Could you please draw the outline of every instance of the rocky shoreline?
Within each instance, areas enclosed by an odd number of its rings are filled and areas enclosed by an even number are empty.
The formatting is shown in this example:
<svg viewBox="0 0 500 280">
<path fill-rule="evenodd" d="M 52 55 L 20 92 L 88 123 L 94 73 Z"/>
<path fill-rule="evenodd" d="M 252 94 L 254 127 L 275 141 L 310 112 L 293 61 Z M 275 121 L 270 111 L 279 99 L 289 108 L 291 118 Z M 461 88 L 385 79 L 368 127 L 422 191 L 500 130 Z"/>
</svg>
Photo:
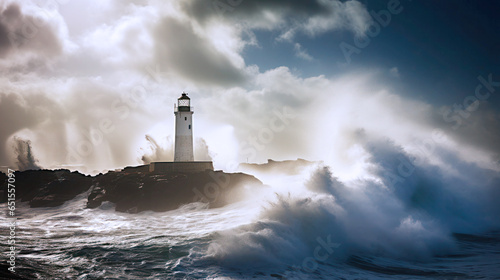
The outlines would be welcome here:
<svg viewBox="0 0 500 280">
<path fill-rule="evenodd" d="M 115 210 L 121 212 L 136 213 L 144 211 L 152 211 L 161 212 L 175 209 L 182 205 L 194 202 L 207 202 L 211 208 L 220 207 L 242 199 L 246 189 L 264 187 L 261 181 L 253 176 L 243 173 L 226 173 L 222 171 L 206 171 L 193 173 L 169 172 L 158 174 L 146 172 L 134 172 L 114 171 L 94 176 L 90 176 L 67 170 L 28 170 L 15 173 L 16 201 L 27 202 L 31 208 L 59 206 L 83 193 L 88 192 L 86 208 L 96 208 L 108 201 L 115 204 Z M 0 181 L 2 185 L 0 192 L 0 203 L 7 203 L 7 176 L 0 172 Z"/>
</svg>

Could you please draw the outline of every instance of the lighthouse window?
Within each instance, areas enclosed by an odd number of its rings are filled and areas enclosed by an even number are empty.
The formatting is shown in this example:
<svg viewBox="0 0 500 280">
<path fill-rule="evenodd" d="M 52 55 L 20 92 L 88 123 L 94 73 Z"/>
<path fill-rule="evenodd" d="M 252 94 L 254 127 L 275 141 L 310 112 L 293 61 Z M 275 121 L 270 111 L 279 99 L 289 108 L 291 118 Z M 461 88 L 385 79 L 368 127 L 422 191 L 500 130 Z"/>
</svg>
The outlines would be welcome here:
<svg viewBox="0 0 500 280">
<path fill-rule="evenodd" d="M 185 117 L 185 122 L 187 119 L 187 117 Z"/>
<path fill-rule="evenodd" d="M 187 126 L 190 128 L 188 129 L 191 129 L 191 125 Z"/>
</svg>

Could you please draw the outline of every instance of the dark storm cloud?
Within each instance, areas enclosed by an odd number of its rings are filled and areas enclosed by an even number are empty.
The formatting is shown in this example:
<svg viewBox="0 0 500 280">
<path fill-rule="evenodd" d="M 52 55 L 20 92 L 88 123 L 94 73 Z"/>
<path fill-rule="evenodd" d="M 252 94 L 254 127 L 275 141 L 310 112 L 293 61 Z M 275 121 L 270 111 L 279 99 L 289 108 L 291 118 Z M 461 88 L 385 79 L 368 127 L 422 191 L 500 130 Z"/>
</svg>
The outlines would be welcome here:
<svg viewBox="0 0 500 280">
<path fill-rule="evenodd" d="M 19 5 L 12 3 L 1 12 L 0 25 L 0 57 L 5 55 L 9 50 L 12 46 L 12 44 L 10 36 L 10 32 L 8 24 L 21 16 L 20 9 Z"/>
<path fill-rule="evenodd" d="M 8 35 L 9 35 L 7 27 L 5 26 L 0 22 L 0 57 L 3 57 L 9 49 L 11 46 L 10 39 L 9 41 Z"/>
<path fill-rule="evenodd" d="M 160 68 L 175 72 L 186 78 L 202 83 L 212 84 L 231 85 L 239 84 L 245 80 L 244 75 L 241 70 L 232 63 L 225 54 L 218 50 L 206 40 L 196 34 L 189 22 L 182 22 L 173 18 L 164 18 L 154 31 L 155 43 L 155 61 L 159 63 Z"/>
<path fill-rule="evenodd" d="M 62 43 L 56 32 L 47 21 L 47 16 L 43 10 L 39 10 L 38 14 L 34 15 L 23 14 L 20 6 L 16 3 L 11 3 L 6 6 L 0 6 L 0 58 L 4 58 L 18 51 L 28 51 L 47 56 L 55 55 L 61 53 L 62 49 Z"/>
</svg>

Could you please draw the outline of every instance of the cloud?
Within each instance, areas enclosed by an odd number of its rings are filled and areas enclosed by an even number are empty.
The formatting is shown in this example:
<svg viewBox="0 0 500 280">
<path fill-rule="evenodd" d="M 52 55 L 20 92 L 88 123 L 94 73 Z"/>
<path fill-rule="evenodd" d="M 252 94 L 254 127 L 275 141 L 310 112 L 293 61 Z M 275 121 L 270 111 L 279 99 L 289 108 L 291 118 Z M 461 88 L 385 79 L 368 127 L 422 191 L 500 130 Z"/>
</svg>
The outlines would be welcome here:
<svg viewBox="0 0 500 280">
<path fill-rule="evenodd" d="M 3 68 L 2 72 L 6 75 L 9 71 L 16 72 L 21 70 L 26 72 L 31 70 L 35 67 L 42 67 L 52 59 L 61 55 L 71 45 L 67 38 L 67 29 L 61 16 L 57 13 L 38 6 L 29 4 L 21 5 L 15 2 L 0 4 L 0 64 Z"/>
<path fill-rule="evenodd" d="M 30 15 L 26 15 L 22 13 L 21 8 L 17 3 L 10 3 L 0 11 L 2 16 L 0 22 L 0 54 L 4 57 L 11 52 L 18 50 L 25 50 L 36 51 L 47 55 L 56 54 L 61 51 L 61 44 L 53 30 L 44 26 L 45 28 L 41 29 L 36 25 L 41 25 L 40 19 Z M 40 32 L 42 34 L 36 34 Z"/>
<path fill-rule="evenodd" d="M 363 4 L 357 1 L 348 1 L 344 2 L 336 1 L 322 1 L 326 7 L 328 13 L 324 14 L 318 14 L 308 18 L 304 24 L 297 27 L 299 29 L 305 32 L 311 36 L 316 36 L 323 33 L 334 30 L 340 30 L 344 29 L 353 32 L 356 36 L 360 36 L 364 34 L 370 25 L 371 17 Z M 288 37 L 287 39 L 292 39 Z"/>
<path fill-rule="evenodd" d="M 278 40 L 291 41 L 297 33 L 304 33 L 310 36 L 316 36 L 323 33 L 334 30 L 349 30 L 358 36 L 364 34 L 368 27 L 371 20 L 370 16 L 364 5 L 356 0 L 343 2 L 338 0 L 325 0 L 303 1 L 298 0 L 290 1 L 281 1 L 277 0 L 267 1 L 263 0 L 253 1 L 245 1 L 235 2 L 235 5 L 226 4 L 222 4 L 217 1 L 209 2 L 199 0 L 182 3 L 182 7 L 185 12 L 204 24 L 216 20 L 244 22 L 250 29 L 254 29 L 277 30 L 282 31 Z"/>
<path fill-rule="evenodd" d="M 304 34 L 310 37 L 315 37 L 330 31 L 350 31 L 356 36 L 364 35 L 372 20 L 365 6 L 361 3 L 355 0 L 342 2 L 338 0 L 292 1 L 262 1 L 237 1 L 233 2 L 213 1 L 209 4 L 205 1 L 187 1 L 182 3 L 181 7 L 188 16 L 196 21 L 199 26 L 217 25 L 222 23 L 243 34 L 247 34 L 249 38 L 245 39 L 241 36 L 240 46 L 253 45 L 258 45 L 254 31 L 258 30 L 277 31 L 275 39 L 282 42 L 294 42 L 295 37 L 300 34 Z M 294 45 L 296 56 L 306 60 L 311 60 L 312 56 L 302 49 L 300 45 Z"/>
<path fill-rule="evenodd" d="M 232 20 L 238 18 L 252 23 L 255 27 L 264 28 L 271 28 L 271 24 L 279 23 L 283 19 L 285 14 L 292 15 L 299 15 L 302 17 L 306 17 L 312 14 L 322 13 L 324 6 L 320 1 L 311 1 L 307 2 L 299 0 L 283 1 L 278 0 L 234 1 L 234 5 L 221 5 L 220 1 L 214 1 L 209 3 L 201 0 L 187 1 L 182 3 L 182 9 L 189 15 L 203 23 L 216 19 L 223 20 L 228 19 Z"/>
<path fill-rule="evenodd" d="M 307 51 L 303 49 L 301 45 L 299 43 L 295 43 L 294 47 L 295 55 L 296 56 L 300 58 L 308 61 L 312 61 L 313 59 L 313 57 L 307 53 Z"/>
<path fill-rule="evenodd" d="M 178 19 L 170 17 L 165 17 L 160 22 L 154 31 L 155 46 L 154 47 L 155 59 L 159 64 L 162 69 L 165 69 L 171 73 L 177 74 L 184 78 L 202 83 L 206 83 L 224 85 L 232 85 L 244 82 L 245 77 L 241 67 L 239 67 L 232 62 L 225 53 L 221 52 L 206 39 L 196 33 L 190 22 L 184 22 Z"/>
</svg>

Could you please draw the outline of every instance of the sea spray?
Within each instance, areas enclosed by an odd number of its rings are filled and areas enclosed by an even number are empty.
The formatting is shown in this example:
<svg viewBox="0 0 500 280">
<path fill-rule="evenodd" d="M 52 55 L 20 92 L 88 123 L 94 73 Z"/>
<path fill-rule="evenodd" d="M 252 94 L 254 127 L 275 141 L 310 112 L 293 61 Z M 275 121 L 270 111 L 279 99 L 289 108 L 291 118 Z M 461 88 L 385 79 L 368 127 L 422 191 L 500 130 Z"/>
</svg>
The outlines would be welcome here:
<svg viewBox="0 0 500 280">
<path fill-rule="evenodd" d="M 219 233 L 207 250 L 207 254 L 216 259 L 219 264 L 230 267 L 255 267 L 292 265 L 302 267 L 304 259 L 314 255 L 319 237 L 330 237 L 339 247 L 325 262 L 343 261 L 350 256 L 359 255 L 383 257 L 413 261 L 430 261 L 435 257 L 454 253 L 458 249 L 453 232 L 482 233 L 498 228 L 498 220 L 491 216 L 498 212 L 498 207 L 489 202 L 492 194 L 498 197 L 495 186 L 498 181 L 498 173 L 472 164 L 465 163 L 441 148 L 436 148 L 437 155 L 454 159 L 454 172 L 426 161 L 414 162 L 414 157 L 391 141 L 380 139 L 367 139 L 363 146 L 370 155 L 367 176 L 344 182 L 333 176 L 329 166 L 319 165 L 305 178 L 297 181 L 297 176 L 274 175 L 264 182 L 269 183 L 277 193 L 275 198 L 266 197 L 270 205 L 264 207 L 258 220 L 247 225 Z M 471 184 L 470 179 L 479 174 L 488 180 Z M 401 178 L 395 182 L 386 175 L 391 173 Z M 267 175 L 258 174 L 259 179 Z"/>
</svg>

